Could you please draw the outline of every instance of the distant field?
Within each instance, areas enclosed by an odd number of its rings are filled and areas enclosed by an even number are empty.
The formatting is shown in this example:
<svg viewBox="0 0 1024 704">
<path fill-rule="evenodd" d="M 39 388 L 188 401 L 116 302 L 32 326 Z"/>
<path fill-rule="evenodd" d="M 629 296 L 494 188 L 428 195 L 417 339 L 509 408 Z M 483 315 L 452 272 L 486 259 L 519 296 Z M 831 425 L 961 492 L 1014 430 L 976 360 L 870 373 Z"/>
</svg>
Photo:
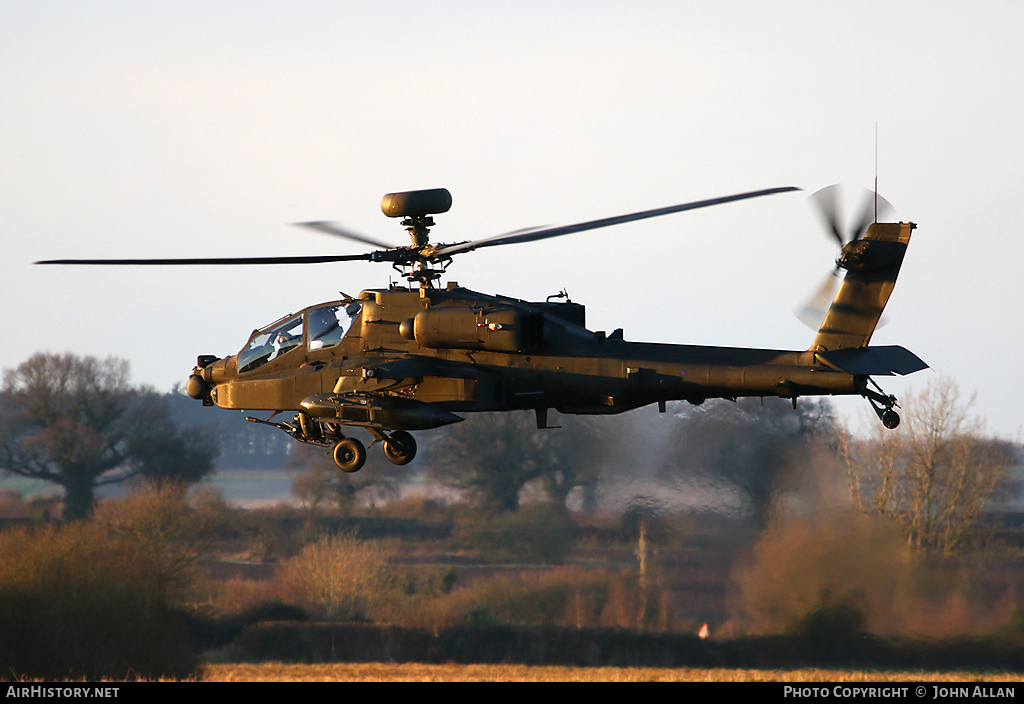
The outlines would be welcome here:
<svg viewBox="0 0 1024 704">
<path fill-rule="evenodd" d="M 294 479 L 294 474 L 283 470 L 219 470 L 199 485 L 206 484 L 218 487 L 223 493 L 224 499 L 233 505 L 249 508 L 296 502 L 295 497 L 291 493 L 291 484 Z M 64 491 L 55 484 L 41 480 L 15 476 L 5 475 L 0 477 L 0 489 L 9 489 L 19 492 L 25 500 L 30 500 L 37 497 L 60 497 Z M 97 495 L 102 498 L 125 496 L 126 490 L 122 485 L 107 485 L 98 490 Z"/>
<path fill-rule="evenodd" d="M 266 663 L 262 664 L 214 664 L 205 666 L 202 680 L 215 682 L 300 681 L 386 682 L 393 681 L 420 682 L 568 682 L 910 682 L 1021 682 L 1022 673 L 984 673 L 870 672 L 810 669 L 788 671 L 778 670 L 705 669 L 693 668 L 598 668 L 512 665 L 446 665 L 369 663 L 304 665 L 300 664 Z"/>
</svg>

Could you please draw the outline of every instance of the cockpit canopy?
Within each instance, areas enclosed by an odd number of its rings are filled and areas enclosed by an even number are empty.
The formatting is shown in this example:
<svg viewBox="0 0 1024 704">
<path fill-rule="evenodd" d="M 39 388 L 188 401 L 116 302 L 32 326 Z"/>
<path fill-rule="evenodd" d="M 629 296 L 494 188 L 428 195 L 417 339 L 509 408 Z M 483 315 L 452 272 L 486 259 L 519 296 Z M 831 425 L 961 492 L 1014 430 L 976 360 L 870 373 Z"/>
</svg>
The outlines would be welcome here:
<svg viewBox="0 0 1024 704">
<path fill-rule="evenodd" d="M 306 350 L 310 352 L 331 348 L 339 344 L 362 306 L 358 301 L 325 303 L 308 309 L 298 314 L 281 319 L 253 333 L 246 345 L 238 355 L 238 373 L 242 374 L 253 371 L 304 345 Z"/>
</svg>

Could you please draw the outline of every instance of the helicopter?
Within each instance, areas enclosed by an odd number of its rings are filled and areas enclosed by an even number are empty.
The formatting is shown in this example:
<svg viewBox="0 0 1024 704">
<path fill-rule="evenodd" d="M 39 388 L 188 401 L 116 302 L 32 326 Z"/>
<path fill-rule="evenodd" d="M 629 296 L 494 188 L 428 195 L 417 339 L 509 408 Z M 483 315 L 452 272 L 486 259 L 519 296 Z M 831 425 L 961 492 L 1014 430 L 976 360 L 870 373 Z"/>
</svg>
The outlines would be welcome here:
<svg viewBox="0 0 1024 704">
<path fill-rule="evenodd" d="M 253 331 L 237 355 L 199 355 L 185 387 L 188 394 L 205 405 L 247 411 L 272 411 L 268 419 L 247 416 L 248 421 L 278 428 L 296 440 L 331 448 L 338 468 L 351 473 L 363 468 L 368 451 L 362 440 L 345 434 L 358 427 L 368 432 L 394 465 L 406 465 L 416 457 L 417 443 L 412 433 L 463 421 L 459 413 L 533 410 L 538 430 L 549 428 L 547 414 L 616 414 L 656 403 L 663 414 L 670 400 L 700 404 L 712 398 L 777 397 L 791 400 L 794 410 L 801 396 L 859 395 L 866 398 L 886 429 L 899 426 L 898 399 L 885 393 L 871 377 L 909 374 L 929 367 L 915 355 L 901 346 L 868 346 L 893 289 L 915 224 L 908 222 L 878 223 L 879 196 L 873 194 L 873 217 L 868 208 L 846 233 L 840 225 L 834 188 L 823 189 L 814 196 L 840 248 L 833 273 L 804 315 L 820 315 L 817 333 L 808 349 L 795 351 L 625 341 L 622 328 L 609 333 L 586 328 L 586 310 L 563 291 L 540 302 L 475 292 L 452 281 L 439 285 L 455 255 L 486 247 L 529 242 L 747 199 L 800 190 L 788 185 L 563 226 L 523 229 L 488 238 L 449 244 L 430 243 L 434 217 L 450 210 L 452 195 L 444 188 L 388 193 L 380 204 L 385 216 L 400 219 L 412 242 L 396 247 L 325 221 L 295 224 L 379 248 L 362 254 L 223 258 L 48 260 L 36 264 L 193 265 L 303 264 L 362 260 L 389 263 L 408 281 L 313 305 Z M 295 413 L 289 420 L 274 421 L 281 413 Z M 840 271 L 846 272 L 833 297 Z"/>
</svg>

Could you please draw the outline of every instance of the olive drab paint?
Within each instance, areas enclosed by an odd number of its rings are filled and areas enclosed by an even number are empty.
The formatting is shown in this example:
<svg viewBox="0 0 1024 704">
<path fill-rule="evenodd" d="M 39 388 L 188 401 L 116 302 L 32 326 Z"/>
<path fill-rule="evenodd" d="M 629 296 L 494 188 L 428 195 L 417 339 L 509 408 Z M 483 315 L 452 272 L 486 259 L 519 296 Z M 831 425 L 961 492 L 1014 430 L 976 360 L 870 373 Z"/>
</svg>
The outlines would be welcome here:
<svg viewBox="0 0 1024 704">
<path fill-rule="evenodd" d="M 394 248 L 323 222 L 302 224 L 320 231 L 386 248 L 365 254 L 313 257 L 151 260 L 54 260 L 40 263 L 85 264 L 199 264 L 312 263 L 358 259 L 391 263 L 410 283 L 362 291 L 359 296 L 316 304 L 255 331 L 237 354 L 224 358 L 201 355 L 187 383 L 188 394 L 203 403 L 224 408 L 271 412 L 269 419 L 248 419 L 282 429 L 298 441 L 333 446 L 336 463 L 345 471 L 357 471 L 366 459 L 364 444 L 344 433 L 361 427 L 382 444 L 389 461 L 405 465 L 417 454 L 413 432 L 462 421 L 460 414 L 488 411 L 534 410 L 539 428 L 546 428 L 549 409 L 568 414 L 614 414 L 656 403 L 663 413 L 669 400 L 700 404 L 707 399 L 774 396 L 790 399 L 795 407 L 800 396 L 860 395 L 867 398 L 885 426 L 897 426 L 896 398 L 884 394 L 871 377 L 911 373 L 928 367 L 915 355 L 899 346 L 868 346 L 895 283 L 914 227 L 913 223 L 874 223 L 843 246 L 836 267 L 847 272 L 809 349 L 796 351 L 627 342 L 621 329 L 610 333 L 586 329 L 586 309 L 563 294 L 538 303 L 476 292 L 451 282 L 441 289 L 437 284 L 454 255 L 484 247 L 531 241 L 796 189 L 785 186 L 560 227 L 523 230 L 481 240 L 445 245 L 429 243 L 432 215 L 448 211 L 452 198 L 446 189 L 391 193 L 380 204 L 386 216 L 401 218 L 413 244 Z M 283 412 L 291 418 L 274 420 Z"/>
</svg>

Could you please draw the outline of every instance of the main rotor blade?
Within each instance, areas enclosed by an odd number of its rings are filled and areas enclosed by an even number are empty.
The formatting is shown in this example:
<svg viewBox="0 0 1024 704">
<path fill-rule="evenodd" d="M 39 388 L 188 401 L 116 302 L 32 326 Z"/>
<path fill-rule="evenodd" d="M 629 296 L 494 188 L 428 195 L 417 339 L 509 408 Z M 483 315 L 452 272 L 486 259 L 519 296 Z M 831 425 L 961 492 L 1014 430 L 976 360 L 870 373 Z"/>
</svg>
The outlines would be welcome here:
<svg viewBox="0 0 1024 704">
<path fill-rule="evenodd" d="M 838 242 L 839 246 L 843 247 L 845 243 L 843 232 L 839 222 L 840 216 L 838 195 L 840 187 L 837 183 L 818 190 L 809 197 L 818 207 L 818 211 L 826 225 Z"/>
<path fill-rule="evenodd" d="M 499 235 L 494 237 L 441 247 L 433 252 L 433 256 L 447 256 L 484 247 L 533 241 L 616 225 L 688 210 L 696 209 L 751 198 L 785 192 L 802 190 L 796 187 L 779 187 L 775 188 L 688 203 L 570 225 L 531 231 L 519 234 L 514 233 Z"/>
<path fill-rule="evenodd" d="M 48 265 L 52 264 L 61 265 L 243 265 L 266 264 L 297 264 L 320 263 L 361 260 L 369 260 L 373 258 L 373 253 L 353 255 L 344 255 L 269 257 L 213 258 L 157 259 L 67 259 L 38 261 L 33 264 Z"/>
<path fill-rule="evenodd" d="M 322 221 L 313 221 L 311 222 L 304 222 L 292 223 L 293 225 L 315 230 L 319 232 L 352 240 L 373 246 L 389 249 L 394 248 L 394 245 L 379 241 L 361 234 L 353 232 L 343 228 L 332 222 Z"/>
<path fill-rule="evenodd" d="M 470 250 L 462 248 L 466 245 L 474 244 L 474 242 L 464 242 L 462 243 L 447 245 L 440 244 L 434 249 L 429 249 L 427 252 L 429 257 L 436 258 L 447 257 L 452 254 Z M 525 233 L 533 233 L 539 231 L 549 226 L 532 226 L 516 229 L 488 239 L 489 240 L 495 240 L 495 244 L 503 244 L 507 243 L 514 238 L 522 237 Z M 475 242 L 482 242 L 485 240 L 479 240 Z M 526 241 L 517 239 L 514 241 Z M 503 240 L 498 243 L 497 240 Z"/>
</svg>

